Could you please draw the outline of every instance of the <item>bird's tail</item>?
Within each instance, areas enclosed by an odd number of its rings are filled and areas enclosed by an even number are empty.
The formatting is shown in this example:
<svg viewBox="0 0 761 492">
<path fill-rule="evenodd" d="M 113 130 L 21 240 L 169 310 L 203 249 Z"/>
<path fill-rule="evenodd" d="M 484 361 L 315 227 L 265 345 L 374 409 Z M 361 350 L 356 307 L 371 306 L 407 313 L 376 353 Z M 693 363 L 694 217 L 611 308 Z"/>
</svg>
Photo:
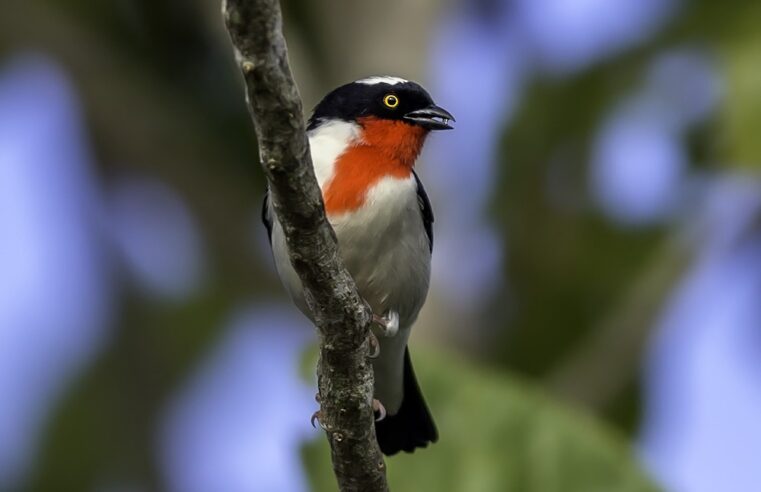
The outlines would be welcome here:
<svg viewBox="0 0 761 492">
<path fill-rule="evenodd" d="M 406 452 L 413 452 L 415 448 L 426 448 L 429 442 L 436 442 L 438 438 L 437 430 L 419 387 L 412 367 L 408 349 L 405 347 L 404 372 L 403 380 L 404 390 L 402 403 L 397 413 L 392 416 L 388 416 L 375 424 L 376 435 L 380 449 L 386 455 L 392 455 L 402 450 Z"/>
</svg>

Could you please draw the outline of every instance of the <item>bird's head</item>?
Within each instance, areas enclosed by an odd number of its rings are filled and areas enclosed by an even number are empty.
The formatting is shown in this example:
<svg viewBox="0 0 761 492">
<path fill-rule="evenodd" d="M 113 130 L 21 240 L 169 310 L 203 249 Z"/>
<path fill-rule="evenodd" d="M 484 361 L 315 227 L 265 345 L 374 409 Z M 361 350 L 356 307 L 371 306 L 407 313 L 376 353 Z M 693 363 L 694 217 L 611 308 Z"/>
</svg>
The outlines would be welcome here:
<svg viewBox="0 0 761 492">
<path fill-rule="evenodd" d="M 455 119 L 448 111 L 436 105 L 427 91 L 417 83 L 396 77 L 384 76 L 374 76 L 346 84 L 332 91 L 317 105 L 309 122 L 309 130 L 319 126 L 321 122 L 338 119 L 343 121 L 360 123 L 364 120 L 373 119 L 391 123 L 400 123 L 421 128 L 425 130 L 437 130 L 452 129 L 448 122 Z"/>
<path fill-rule="evenodd" d="M 362 144 L 373 147 L 407 167 L 411 167 L 421 150 L 426 136 L 432 130 L 440 130 L 451 129 L 449 122 L 455 118 L 446 110 L 436 105 L 427 91 L 417 83 L 396 77 L 384 76 L 376 76 L 355 81 L 339 87 L 328 94 L 316 107 L 309 121 L 308 130 L 313 131 L 319 130 L 321 126 L 338 121 L 354 124 L 358 126 Z"/>
</svg>

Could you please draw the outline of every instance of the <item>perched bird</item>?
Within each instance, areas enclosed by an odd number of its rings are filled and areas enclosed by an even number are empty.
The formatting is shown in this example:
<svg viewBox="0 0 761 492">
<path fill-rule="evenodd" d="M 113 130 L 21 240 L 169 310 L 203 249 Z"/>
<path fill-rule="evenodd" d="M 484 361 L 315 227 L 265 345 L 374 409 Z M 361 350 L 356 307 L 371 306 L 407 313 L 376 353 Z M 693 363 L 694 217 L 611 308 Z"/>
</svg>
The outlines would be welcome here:
<svg viewBox="0 0 761 492">
<path fill-rule="evenodd" d="M 372 361 L 375 380 L 374 403 L 384 416 L 376 422 L 377 439 L 383 454 L 392 455 L 401 450 L 410 452 L 438 439 L 437 431 L 415 378 L 407 345 L 411 327 L 424 303 L 429 285 L 433 239 L 431 205 L 421 182 L 413 168 L 429 131 L 450 129 L 451 114 L 434 103 L 428 92 L 416 83 L 395 77 L 375 76 L 349 83 L 330 92 L 315 108 L 307 128 L 315 174 L 323 195 L 327 217 L 337 236 L 340 254 L 360 293 L 374 312 L 373 339 L 379 347 L 379 353 Z M 278 273 L 295 303 L 306 316 L 312 317 L 303 295 L 302 285 L 289 260 L 283 231 L 266 196 L 262 217 L 268 231 Z"/>
</svg>

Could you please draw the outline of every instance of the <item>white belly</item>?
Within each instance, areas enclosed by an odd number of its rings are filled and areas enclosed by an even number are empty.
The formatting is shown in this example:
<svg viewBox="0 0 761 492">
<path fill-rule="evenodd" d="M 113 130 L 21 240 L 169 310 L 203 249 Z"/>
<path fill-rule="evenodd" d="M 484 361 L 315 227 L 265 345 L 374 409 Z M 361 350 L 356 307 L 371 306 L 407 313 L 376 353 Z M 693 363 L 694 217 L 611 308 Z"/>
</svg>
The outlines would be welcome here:
<svg viewBox="0 0 761 492">
<path fill-rule="evenodd" d="M 342 258 L 355 281 L 360 294 L 370 305 L 375 314 L 383 315 L 389 310 L 397 311 L 400 318 L 399 332 L 393 338 L 385 338 L 375 331 L 380 343 L 380 357 L 372 361 L 375 374 L 375 395 L 392 415 L 399 409 L 403 395 L 403 358 L 411 327 L 424 303 L 429 285 L 431 258 L 430 248 L 418 202 L 415 179 L 411 176 L 407 179 L 385 178 L 372 188 L 363 207 L 354 212 L 328 217 L 336 233 Z M 282 229 L 275 218 L 273 222 L 272 244 L 276 267 L 284 285 L 296 304 L 305 315 L 313 319 L 304 298 L 302 285 L 289 260 Z"/>
<path fill-rule="evenodd" d="M 391 308 L 400 314 L 400 329 L 409 328 L 416 318 L 425 300 L 429 283 L 431 254 L 418 203 L 414 176 L 406 179 L 384 178 L 371 189 L 363 206 L 356 211 L 328 217 L 338 237 L 339 248 L 344 262 L 356 283 L 360 294 L 370 305 L 374 313 L 381 315 Z M 276 266 L 285 286 L 301 310 L 311 318 L 311 314 L 304 301 L 301 283 L 292 267 L 288 258 L 282 229 L 275 219 L 273 226 L 272 243 Z"/>
</svg>

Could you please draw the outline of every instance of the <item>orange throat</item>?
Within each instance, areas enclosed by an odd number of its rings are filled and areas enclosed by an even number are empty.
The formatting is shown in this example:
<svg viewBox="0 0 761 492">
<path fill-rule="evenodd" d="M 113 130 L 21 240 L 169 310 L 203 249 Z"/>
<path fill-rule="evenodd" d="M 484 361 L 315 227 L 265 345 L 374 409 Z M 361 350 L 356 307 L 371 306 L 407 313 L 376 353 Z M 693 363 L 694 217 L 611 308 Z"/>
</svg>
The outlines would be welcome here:
<svg viewBox="0 0 761 492">
<path fill-rule="evenodd" d="M 406 178 L 410 176 L 415 162 L 422 148 L 428 129 L 395 120 L 386 120 L 373 117 L 365 117 L 358 120 L 362 130 L 362 136 L 337 158 L 332 178 L 324 189 L 323 197 L 328 215 L 338 214 L 354 210 L 362 206 L 366 198 L 367 192 L 371 187 L 384 177 Z"/>
</svg>

